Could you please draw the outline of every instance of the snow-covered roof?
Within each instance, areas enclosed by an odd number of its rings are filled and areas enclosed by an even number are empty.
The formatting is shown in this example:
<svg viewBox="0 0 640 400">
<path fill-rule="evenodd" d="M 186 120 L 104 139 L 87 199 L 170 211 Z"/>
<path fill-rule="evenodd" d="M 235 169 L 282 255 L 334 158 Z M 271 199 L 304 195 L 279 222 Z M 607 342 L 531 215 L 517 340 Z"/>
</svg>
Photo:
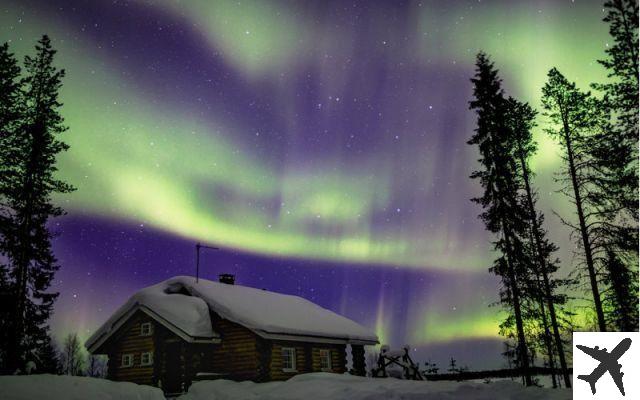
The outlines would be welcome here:
<svg viewBox="0 0 640 400">
<path fill-rule="evenodd" d="M 219 336 L 213 329 L 209 313 L 209 308 L 223 318 L 249 328 L 259 335 L 271 339 L 278 339 L 311 341 L 324 339 L 338 342 L 364 344 L 374 344 L 378 342 L 377 336 L 368 329 L 353 321 L 298 296 L 287 295 L 239 285 L 233 285 L 201 279 L 196 283 L 194 277 L 178 276 L 155 285 L 142 289 L 136 293 L 105 322 L 87 341 L 87 348 L 95 348 L 120 327 L 132 312 L 139 309 L 173 328 L 176 333 L 182 332 L 192 338 L 216 340 Z"/>
</svg>

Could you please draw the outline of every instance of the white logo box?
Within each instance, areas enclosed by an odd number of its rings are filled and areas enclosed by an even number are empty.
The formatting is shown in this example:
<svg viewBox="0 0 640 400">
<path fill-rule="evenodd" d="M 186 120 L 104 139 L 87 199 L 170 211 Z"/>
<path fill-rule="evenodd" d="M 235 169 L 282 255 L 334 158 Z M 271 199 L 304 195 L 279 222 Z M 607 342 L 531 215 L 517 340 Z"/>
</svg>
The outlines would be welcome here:
<svg viewBox="0 0 640 400">
<path fill-rule="evenodd" d="M 573 332 L 573 399 L 578 400 L 591 400 L 640 399 L 640 333 L 636 332 Z M 625 395 L 623 396 L 615 383 L 610 371 L 606 369 L 599 379 L 595 381 L 596 375 L 604 369 L 606 363 L 597 369 L 602 362 L 586 353 L 592 354 L 604 360 L 615 360 L 618 355 L 617 361 L 608 362 L 615 376 L 617 369 L 617 364 L 621 364 L 620 371 L 622 375 L 622 383 Z M 592 394 L 590 381 L 594 382 L 596 394 Z M 578 345 L 585 347 L 585 351 L 581 350 Z M 581 375 L 585 379 L 578 379 Z"/>
</svg>

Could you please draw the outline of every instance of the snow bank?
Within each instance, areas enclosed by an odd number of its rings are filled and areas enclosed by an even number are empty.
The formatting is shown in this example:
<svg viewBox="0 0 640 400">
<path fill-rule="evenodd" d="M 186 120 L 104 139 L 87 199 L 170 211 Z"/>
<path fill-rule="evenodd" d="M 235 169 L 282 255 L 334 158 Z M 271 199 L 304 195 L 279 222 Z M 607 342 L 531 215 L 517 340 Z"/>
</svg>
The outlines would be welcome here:
<svg viewBox="0 0 640 400">
<path fill-rule="evenodd" d="M 570 400 L 572 395 L 570 390 L 562 389 L 558 390 L 541 388 L 526 388 L 516 382 L 508 381 L 500 381 L 487 384 L 482 383 L 409 381 L 393 379 L 377 379 L 325 373 L 300 374 L 284 382 L 274 382 L 257 384 L 252 382 L 236 382 L 225 380 L 196 382 L 190 388 L 188 393 L 178 398 L 180 400 L 304 400 L 308 399 L 321 400 L 418 400 L 427 399 L 448 400 L 461 399 L 484 400 Z"/>
<path fill-rule="evenodd" d="M 157 388 L 126 382 L 115 382 L 103 379 L 84 377 L 46 375 L 12 376 L 0 376 L 0 398 L 7 400 L 27 400 L 46 399 L 55 400 L 59 399 L 76 400 L 85 400 L 89 399 L 96 400 L 165 400 L 164 396 L 161 390 Z"/>
</svg>

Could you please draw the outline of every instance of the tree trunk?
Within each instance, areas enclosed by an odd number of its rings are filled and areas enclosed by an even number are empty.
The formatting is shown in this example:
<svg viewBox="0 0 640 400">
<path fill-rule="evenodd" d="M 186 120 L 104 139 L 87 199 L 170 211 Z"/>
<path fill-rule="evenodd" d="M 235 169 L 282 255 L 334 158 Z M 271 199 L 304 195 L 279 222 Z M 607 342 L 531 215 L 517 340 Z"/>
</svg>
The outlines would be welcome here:
<svg viewBox="0 0 640 400">
<path fill-rule="evenodd" d="M 571 377 L 568 371 L 562 341 L 560 336 L 554 302 L 547 269 L 547 261 L 542 258 L 542 239 L 540 236 L 540 229 L 533 200 L 533 196 L 529 180 L 528 168 L 521 149 L 519 148 L 521 168 L 523 172 L 523 178 L 525 186 L 530 217 L 537 255 L 537 259 L 540 269 L 540 273 L 543 279 L 544 296 L 549 310 L 555 345 L 557 350 L 563 377 L 565 383 L 565 387 L 571 388 Z"/>
<path fill-rule="evenodd" d="M 518 338 L 518 357 L 520 361 L 520 366 L 522 370 L 524 380 L 526 386 L 532 386 L 531 373 L 529 369 L 528 351 L 524 331 L 520 300 L 520 292 L 517 283 L 515 269 L 512 262 L 513 258 L 513 251 L 510 240 L 511 234 L 510 230 L 506 225 L 503 219 L 502 226 L 505 240 L 507 247 L 507 268 L 508 278 L 510 282 L 510 286 L 516 323 L 517 334 Z"/>
<path fill-rule="evenodd" d="M 567 155 L 569 164 L 569 171 L 571 179 L 579 222 L 581 235 L 590 282 L 592 294 L 594 299 L 594 306 L 596 311 L 599 329 L 603 332 L 607 330 L 599 291 L 597 283 L 597 278 L 592 255 L 592 251 L 585 219 L 582 202 L 582 197 L 579 188 L 576 169 L 574 161 L 574 155 L 568 126 L 564 112 L 561 108 L 563 122 L 564 136 L 566 144 Z"/>
</svg>

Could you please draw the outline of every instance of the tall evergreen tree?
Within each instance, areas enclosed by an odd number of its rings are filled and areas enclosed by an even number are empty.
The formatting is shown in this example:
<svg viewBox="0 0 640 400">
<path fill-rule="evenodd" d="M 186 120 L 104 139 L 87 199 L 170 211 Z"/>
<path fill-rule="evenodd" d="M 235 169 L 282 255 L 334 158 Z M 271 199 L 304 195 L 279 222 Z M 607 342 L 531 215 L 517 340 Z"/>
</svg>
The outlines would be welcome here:
<svg viewBox="0 0 640 400">
<path fill-rule="evenodd" d="M 49 219 L 63 214 L 63 210 L 52 203 L 51 196 L 55 193 L 66 193 L 74 190 L 71 186 L 55 178 L 57 155 L 69 147 L 57 137 L 66 129 L 59 111 L 61 104 L 58 100 L 58 94 L 65 71 L 56 68 L 53 63 L 55 52 L 48 36 L 43 36 L 36 46 L 36 56 L 25 58 L 25 79 L 21 82 L 24 87 L 20 102 L 24 108 L 21 113 L 19 126 L 9 136 L 12 146 L 20 156 L 17 160 L 2 157 L 2 168 L 15 168 L 15 173 L 3 190 L 7 211 L 7 226 L 2 238 L 4 251 L 9 262 L 12 293 L 15 302 L 14 313 L 9 330 L 7 364 L 10 369 L 19 369 L 38 347 L 46 341 L 48 336 L 46 323 L 52 311 L 53 304 L 58 294 L 47 291 L 58 267 L 57 261 L 51 250 L 51 234 L 46 225 Z"/>
<path fill-rule="evenodd" d="M 0 372 L 8 357 L 6 352 L 9 347 L 9 325 L 12 318 L 11 311 L 14 305 L 9 276 L 9 264 L 7 260 L 7 243 L 3 239 L 9 232 L 11 224 L 11 211 L 8 206 L 7 194 L 16 175 L 16 158 L 19 154 L 15 145 L 15 134 L 20 121 L 19 101 L 21 96 L 19 79 L 20 71 L 17 60 L 9 50 L 8 43 L 4 43 L 0 48 Z"/>
<path fill-rule="evenodd" d="M 607 13 L 603 21 L 608 23 L 613 42 L 605 51 L 607 58 L 599 61 L 608 71 L 608 82 L 594 85 L 597 89 L 604 91 L 605 96 L 603 104 L 611 114 L 612 122 L 602 140 L 605 151 L 598 154 L 600 163 L 609 169 L 611 179 L 608 189 L 618 195 L 618 204 L 627 213 L 626 222 L 632 224 L 635 235 L 634 252 L 638 251 L 637 235 L 638 207 L 638 113 L 639 106 L 638 93 L 639 78 L 638 59 L 638 2 L 634 0 L 610 0 L 605 2 L 604 7 Z"/>
<path fill-rule="evenodd" d="M 484 189 L 483 197 L 472 199 L 484 208 L 480 216 L 488 230 L 497 236 L 494 244 L 500 255 L 491 270 L 501 278 L 503 284 L 502 301 L 511 310 L 516 329 L 518 365 L 521 369 L 527 386 L 532 384 L 522 310 L 521 283 L 526 267 L 523 262 L 524 245 L 520 238 L 525 226 L 524 219 L 518 203 L 518 178 L 512 168 L 508 130 L 505 113 L 506 105 L 498 73 L 493 64 L 484 53 L 479 53 L 476 60 L 476 74 L 471 80 L 474 86 L 474 99 L 470 103 L 470 108 L 476 111 L 477 119 L 477 129 L 468 144 L 478 146 L 481 158 L 479 159 L 482 169 L 473 173 L 471 177 L 479 180 Z"/>
<path fill-rule="evenodd" d="M 37 373 L 60 374 L 62 366 L 59 352 L 55 343 L 51 337 L 47 336 L 39 346 L 36 353 L 37 365 Z"/>
<path fill-rule="evenodd" d="M 611 286 L 606 289 L 606 306 L 604 310 L 606 319 L 618 329 L 638 330 L 638 211 L 638 3 L 634 0 L 610 0 L 603 5 L 607 13 L 604 19 L 609 25 L 613 42 L 606 50 L 607 58 L 599 61 L 608 71 L 608 81 L 592 85 L 605 95 L 599 104 L 608 115 L 609 121 L 590 143 L 590 154 L 596 162 L 592 178 L 593 188 L 586 199 L 592 203 L 600 221 L 594 230 L 600 239 L 598 245 L 599 259 L 606 277 L 603 283 Z M 633 295 L 630 300 L 620 302 L 615 299 L 620 291 Z M 630 280 L 624 283 L 619 280 L 622 275 Z"/>
<path fill-rule="evenodd" d="M 576 208 L 576 213 L 578 220 L 578 226 L 565 221 L 580 237 L 579 245 L 583 248 L 584 266 L 587 272 L 595 309 L 599 331 L 606 331 L 606 326 L 593 251 L 594 244 L 596 239 L 592 233 L 594 211 L 589 209 L 585 198 L 592 180 L 594 164 L 589 152 L 589 138 L 602 127 L 602 117 L 596 100 L 588 93 L 584 93 L 577 89 L 575 84 L 569 81 L 554 67 L 548 74 L 549 81 L 544 85 L 542 102 L 551 123 L 551 127 L 546 129 L 547 133 L 561 144 L 564 153 L 563 158 L 566 165 L 566 171 L 560 180 L 563 185 L 562 191 L 571 199 Z"/>
<path fill-rule="evenodd" d="M 606 251 L 606 271 L 604 281 L 609 287 L 604 294 L 605 303 L 613 310 L 609 315 L 610 322 L 617 330 L 625 332 L 634 331 L 638 331 L 638 288 L 636 283 L 638 280 L 638 275 L 633 273 L 612 250 Z"/>
<path fill-rule="evenodd" d="M 526 210 L 529 224 L 530 252 L 530 260 L 533 266 L 536 283 L 534 287 L 539 293 L 539 297 L 548 310 L 551 328 L 560 365 L 566 387 L 571 387 L 571 378 L 568 370 L 561 338 L 556 310 L 556 302 L 564 303 L 565 298 L 554 293 L 557 286 L 563 285 L 562 281 L 552 279 L 551 275 L 558 270 L 557 263 L 552 259 L 552 255 L 558 248 L 546 238 L 546 232 L 543 227 L 544 215 L 538 211 L 536 206 L 537 196 L 531 182 L 533 174 L 529 166 L 529 160 L 535 153 L 537 149 L 532 136 L 532 130 L 535 125 L 535 118 L 538 113 L 527 104 L 519 102 L 510 97 L 507 102 L 507 108 L 508 122 L 513 141 L 514 160 L 517 164 L 517 169 L 520 173 L 523 186 L 522 207 Z M 548 335 L 546 311 L 542 309 L 541 314 L 542 323 L 545 328 L 545 336 Z M 553 369 L 553 357 L 550 350 L 549 361 Z"/>
</svg>

